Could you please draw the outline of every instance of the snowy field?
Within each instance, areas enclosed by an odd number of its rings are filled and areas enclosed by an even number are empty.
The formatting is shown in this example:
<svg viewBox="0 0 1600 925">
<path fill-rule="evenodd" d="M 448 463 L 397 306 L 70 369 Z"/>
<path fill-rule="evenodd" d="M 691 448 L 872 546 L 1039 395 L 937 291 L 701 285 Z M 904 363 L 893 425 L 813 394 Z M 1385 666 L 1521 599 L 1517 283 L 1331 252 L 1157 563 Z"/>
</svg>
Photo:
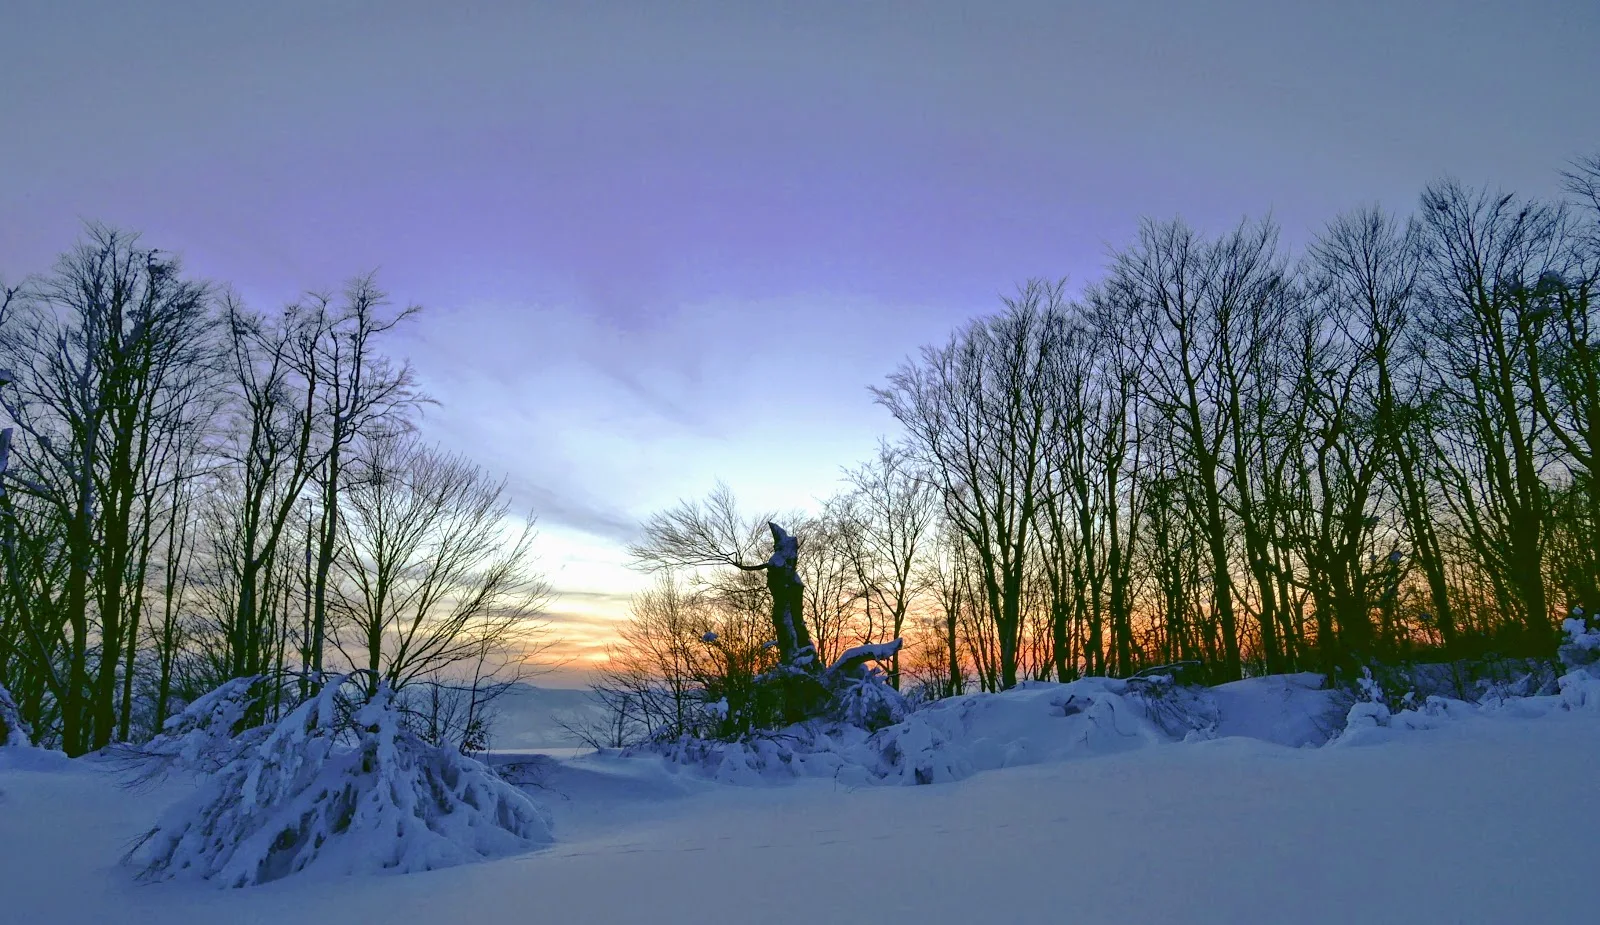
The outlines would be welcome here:
<svg viewBox="0 0 1600 925">
<path fill-rule="evenodd" d="M 947 748 L 1000 756 L 993 771 L 971 764 L 960 779 L 923 786 L 845 785 L 845 777 L 758 777 L 756 786 L 728 784 L 655 758 L 506 756 L 554 818 L 555 844 L 531 854 L 412 875 L 328 877 L 311 872 L 254 888 L 226 890 L 198 881 L 141 884 L 117 858 L 190 783 L 130 793 L 103 767 L 34 750 L 0 749 L 0 924 L 23 925 L 338 922 L 342 923 L 571 922 L 633 923 L 1074 921 L 1160 923 L 1583 923 L 1600 921 L 1592 874 L 1600 843 L 1600 710 L 1544 696 L 1483 710 L 1457 705 L 1347 734 L 1324 747 L 1327 696 L 1295 677 L 1242 682 L 1212 691 L 1218 714 L 1212 736 L 1164 741 L 1129 714 L 1112 716 L 1114 740 L 1060 730 L 1102 725 L 1108 717 L 1061 708 L 1068 688 L 1047 684 L 951 707 L 969 740 Z M 1105 702 L 1104 681 L 1072 688 Z"/>
</svg>

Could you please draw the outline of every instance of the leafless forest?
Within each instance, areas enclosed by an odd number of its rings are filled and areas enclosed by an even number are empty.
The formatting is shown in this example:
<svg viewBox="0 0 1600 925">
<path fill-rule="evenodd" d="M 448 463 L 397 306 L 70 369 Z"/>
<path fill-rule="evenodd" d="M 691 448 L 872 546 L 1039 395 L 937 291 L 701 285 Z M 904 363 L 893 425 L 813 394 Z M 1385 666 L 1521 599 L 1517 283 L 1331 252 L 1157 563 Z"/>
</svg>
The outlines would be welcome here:
<svg viewBox="0 0 1600 925">
<path fill-rule="evenodd" d="M 256 677 L 271 688 L 256 709 L 276 717 L 315 691 L 326 671 L 366 669 L 368 682 L 407 692 L 407 710 L 426 739 L 472 747 L 483 739 L 493 697 L 517 674 L 518 644 L 538 646 L 538 615 L 548 590 L 528 559 L 530 528 L 506 536 L 508 503 L 502 484 L 468 461 L 420 442 L 410 425 L 421 402 L 409 368 L 384 357 L 382 339 L 412 313 L 393 309 L 371 278 L 358 278 L 337 294 L 312 294 L 276 313 L 251 312 L 225 288 L 187 278 L 176 262 L 127 233 L 93 225 L 51 272 L 5 289 L 0 325 L 0 401 L 7 423 L 0 449 L 0 685 L 10 690 L 37 740 L 75 755 L 154 734 L 178 708 L 231 679 Z"/>
<path fill-rule="evenodd" d="M 894 372 L 873 394 L 904 428 L 800 529 L 807 619 L 825 663 L 847 646 L 907 636 L 888 678 L 916 698 L 1005 689 L 1023 680 L 1125 675 L 1164 665 L 1197 682 L 1306 669 L 1348 682 L 1365 665 L 1553 657 L 1562 616 L 1600 605 L 1600 488 L 1593 471 L 1600 442 L 1600 158 L 1571 166 L 1564 201 L 1541 202 L 1443 180 L 1426 189 L 1413 216 L 1363 208 L 1331 221 L 1300 254 L 1288 255 L 1269 221 L 1207 235 L 1178 222 L 1148 222 L 1075 299 L 1064 283 L 1040 279 Z M 654 517 L 633 556 L 659 583 L 638 600 L 595 695 L 611 708 L 611 723 L 586 732 L 595 744 L 620 745 L 653 735 L 738 732 L 701 705 L 746 687 L 772 664 L 764 587 L 733 564 L 758 560 L 763 521 L 722 490 Z"/>
<path fill-rule="evenodd" d="M 1600 158 L 1570 166 L 1565 200 L 1543 202 L 1442 181 L 1426 190 L 1413 216 L 1358 210 L 1329 223 L 1302 252 L 1289 254 L 1269 221 L 1204 234 L 1179 222 L 1147 222 L 1088 287 L 1040 279 L 891 374 L 873 393 L 901 426 L 873 458 L 847 469 L 846 488 L 805 517 L 746 510 L 726 490 L 651 517 L 631 553 L 657 584 L 637 598 L 595 690 L 613 721 L 579 731 L 598 745 L 728 730 L 716 711 L 773 665 L 766 585 L 742 564 L 765 559 L 765 523 L 776 516 L 799 536 L 806 622 L 823 663 L 856 644 L 906 638 L 887 679 L 918 698 L 1009 688 L 1024 679 L 1129 674 L 1173 664 L 1198 681 L 1309 669 L 1345 677 L 1367 663 L 1552 657 L 1561 615 L 1600 605 L 1600 316 Z M 4 288 L 0 313 L 0 679 L 38 740 L 74 755 L 151 735 L 176 708 L 233 677 L 272 678 L 274 714 L 308 697 L 334 667 L 364 669 L 406 695 L 407 711 L 430 741 L 481 746 L 493 695 L 540 640 L 538 615 L 548 594 L 502 484 L 469 461 L 424 443 L 411 426 L 423 401 L 408 366 L 385 356 L 385 337 L 409 318 L 369 279 L 262 314 L 125 232 L 94 226 L 54 269 Z"/>
</svg>

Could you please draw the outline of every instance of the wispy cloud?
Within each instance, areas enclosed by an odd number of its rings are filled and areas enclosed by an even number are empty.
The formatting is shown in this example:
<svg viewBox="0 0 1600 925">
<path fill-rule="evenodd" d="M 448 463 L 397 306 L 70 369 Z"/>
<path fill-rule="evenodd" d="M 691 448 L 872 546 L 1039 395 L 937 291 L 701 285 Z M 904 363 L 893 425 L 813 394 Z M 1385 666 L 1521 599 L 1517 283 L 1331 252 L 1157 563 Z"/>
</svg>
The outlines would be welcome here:
<svg viewBox="0 0 1600 925">
<path fill-rule="evenodd" d="M 634 542 L 638 538 L 639 522 L 623 511 L 586 497 L 586 492 L 577 486 L 565 485 L 558 490 L 519 475 L 508 477 L 508 488 L 516 505 L 531 511 L 542 525 L 556 525 L 621 544 Z"/>
<path fill-rule="evenodd" d="M 558 603 L 569 604 L 575 603 L 597 605 L 613 608 L 624 608 L 631 602 L 632 594 L 602 591 L 557 588 L 553 593 Z"/>
</svg>

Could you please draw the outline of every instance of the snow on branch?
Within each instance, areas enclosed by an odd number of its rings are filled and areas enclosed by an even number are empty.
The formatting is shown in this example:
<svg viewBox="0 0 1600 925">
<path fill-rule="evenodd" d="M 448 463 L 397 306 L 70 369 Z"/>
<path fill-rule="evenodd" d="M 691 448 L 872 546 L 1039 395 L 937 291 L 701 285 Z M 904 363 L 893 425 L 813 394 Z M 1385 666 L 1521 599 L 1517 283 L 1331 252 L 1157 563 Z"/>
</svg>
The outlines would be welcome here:
<svg viewBox="0 0 1600 925">
<path fill-rule="evenodd" d="M 844 651 L 829 669 L 830 673 L 837 674 L 856 673 L 868 661 L 882 662 L 891 660 L 902 648 L 904 640 L 897 638 L 888 642 L 859 645 Z"/>
<path fill-rule="evenodd" d="M 0 747 L 27 747 L 31 745 L 30 738 L 31 731 L 21 716 L 20 711 L 10 693 L 4 686 L 0 686 Z"/>
</svg>

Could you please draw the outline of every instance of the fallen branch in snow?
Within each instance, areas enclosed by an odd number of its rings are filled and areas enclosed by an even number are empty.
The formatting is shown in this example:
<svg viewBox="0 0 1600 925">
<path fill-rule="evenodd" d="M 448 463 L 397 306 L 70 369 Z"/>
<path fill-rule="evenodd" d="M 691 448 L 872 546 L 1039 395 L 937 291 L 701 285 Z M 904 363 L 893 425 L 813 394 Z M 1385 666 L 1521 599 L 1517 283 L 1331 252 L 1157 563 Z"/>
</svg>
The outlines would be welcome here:
<svg viewBox="0 0 1600 925">
<path fill-rule="evenodd" d="M 869 661 L 890 661 L 903 647 L 903 640 L 898 638 L 886 643 L 867 644 L 854 647 L 844 651 L 828 670 L 830 674 L 837 676 L 851 676 L 858 675 Z"/>
</svg>

